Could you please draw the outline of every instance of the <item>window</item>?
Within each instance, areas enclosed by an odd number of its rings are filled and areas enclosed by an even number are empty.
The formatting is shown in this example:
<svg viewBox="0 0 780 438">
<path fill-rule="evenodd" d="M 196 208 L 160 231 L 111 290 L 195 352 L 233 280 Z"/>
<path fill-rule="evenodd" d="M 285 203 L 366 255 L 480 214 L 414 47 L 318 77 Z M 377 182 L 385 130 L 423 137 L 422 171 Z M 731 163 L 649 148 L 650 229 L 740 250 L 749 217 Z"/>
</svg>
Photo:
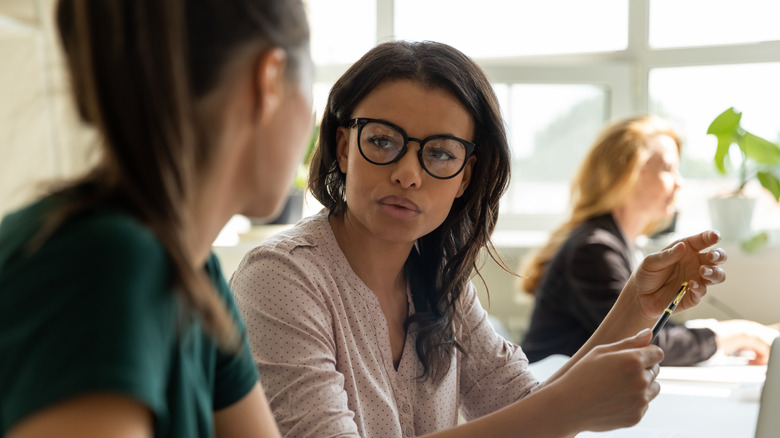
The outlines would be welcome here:
<svg viewBox="0 0 780 438">
<path fill-rule="evenodd" d="M 705 198 L 734 182 L 715 173 L 711 158 L 715 140 L 705 133 L 710 120 L 732 105 L 744 111 L 746 128 L 771 140 L 780 140 L 780 52 L 780 3 L 775 0 L 689 0 L 682 2 L 671 0 L 549 0 L 545 1 L 515 0 L 380 0 L 339 0 L 336 7 L 331 0 L 309 0 L 312 14 L 313 34 L 326 39 L 328 56 L 315 55 L 319 95 L 326 95 L 329 87 L 348 66 L 373 45 L 388 38 L 443 41 L 462 50 L 484 67 L 501 101 L 513 152 L 513 177 L 510 189 L 503 201 L 499 228 L 546 231 L 557 225 L 566 213 L 569 183 L 582 156 L 606 121 L 648 112 L 670 117 L 679 127 L 684 138 L 682 171 L 686 182 L 680 193 L 680 232 L 697 231 L 709 225 Z M 754 228 L 778 228 L 780 209 L 773 199 L 764 196 L 756 208 Z M 317 18 L 318 10 L 325 16 L 335 10 L 339 18 Z M 324 96 L 318 100 L 324 108 Z"/>
<path fill-rule="evenodd" d="M 734 106 L 743 112 L 743 126 L 754 133 L 774 142 L 780 141 L 780 83 L 777 79 L 780 75 L 780 63 L 755 63 L 749 64 L 663 68 L 651 69 L 649 79 L 650 111 L 673 120 L 685 140 L 681 162 L 681 172 L 686 180 L 678 198 L 679 224 L 682 229 L 696 230 L 708 221 L 706 198 L 727 194 L 736 188 L 735 180 L 719 177 L 712 162 L 717 141 L 714 137 L 706 134 L 707 128 L 712 120 L 725 109 Z M 753 227 L 757 230 L 775 228 L 780 224 L 780 210 L 757 183 L 748 187 L 748 193 L 762 199 L 754 213 Z"/>
<path fill-rule="evenodd" d="M 395 34 L 397 39 L 418 40 L 434 40 L 452 45 L 474 58 L 609 51 L 625 49 L 627 44 L 627 0 L 591 0 L 587 1 L 559 0 L 396 0 L 395 5 Z M 583 20 L 584 15 L 590 19 Z"/>
<path fill-rule="evenodd" d="M 667 48 L 760 42 L 780 39 L 780 27 L 777 22 L 780 15 L 780 3 L 775 0 L 741 0 L 737 3 L 733 0 L 651 0 L 650 5 L 650 46 L 656 48 Z"/>
<path fill-rule="evenodd" d="M 376 2 L 362 0 L 308 0 L 308 14 L 311 30 L 311 49 L 313 59 L 316 65 L 341 64 L 351 64 L 375 45 L 377 24 L 376 19 Z"/>
<path fill-rule="evenodd" d="M 593 85 L 557 84 L 499 84 L 495 86 L 507 125 L 513 160 L 513 183 L 503 200 L 503 212 L 508 215 L 534 215 L 557 214 L 565 209 L 568 196 L 568 186 L 566 181 L 575 170 L 586 149 L 583 145 L 596 135 L 605 122 L 607 103 L 605 89 Z M 563 156 L 570 158 L 565 161 L 559 159 Z"/>
</svg>

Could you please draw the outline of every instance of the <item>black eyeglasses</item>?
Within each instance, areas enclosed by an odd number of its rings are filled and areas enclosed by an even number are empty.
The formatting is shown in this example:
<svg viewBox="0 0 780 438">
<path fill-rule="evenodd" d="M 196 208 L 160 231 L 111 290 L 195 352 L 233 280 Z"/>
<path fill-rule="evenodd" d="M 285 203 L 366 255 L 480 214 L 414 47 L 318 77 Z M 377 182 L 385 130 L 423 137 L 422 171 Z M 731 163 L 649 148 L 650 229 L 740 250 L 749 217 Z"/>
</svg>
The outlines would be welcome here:
<svg viewBox="0 0 780 438">
<path fill-rule="evenodd" d="M 382 120 L 358 117 L 348 121 L 345 126 L 349 128 L 358 127 L 358 147 L 362 156 L 372 164 L 385 165 L 398 161 L 406 152 L 409 141 L 415 141 L 421 145 L 417 155 L 420 163 L 425 172 L 437 179 L 450 179 L 459 174 L 465 166 L 467 160 L 474 151 L 475 144 L 457 137 L 443 134 L 430 136 L 424 139 L 409 137 L 403 129 L 391 123 Z"/>
</svg>

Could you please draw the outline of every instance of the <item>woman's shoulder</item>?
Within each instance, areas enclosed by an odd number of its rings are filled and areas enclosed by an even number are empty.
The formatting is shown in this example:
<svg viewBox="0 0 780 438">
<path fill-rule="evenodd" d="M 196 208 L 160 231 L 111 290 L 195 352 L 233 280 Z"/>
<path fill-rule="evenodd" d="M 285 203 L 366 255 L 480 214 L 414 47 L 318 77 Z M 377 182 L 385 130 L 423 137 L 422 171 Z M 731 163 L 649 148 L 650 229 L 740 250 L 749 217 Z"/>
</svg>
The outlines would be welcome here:
<svg viewBox="0 0 780 438">
<path fill-rule="evenodd" d="M 121 253 L 125 259 L 139 252 L 147 257 L 149 251 L 162 251 L 162 245 L 149 228 L 136 218 L 121 209 L 105 206 L 98 206 L 76 214 L 62 221 L 46 235 L 42 236 L 38 245 L 33 245 L 32 249 L 37 247 L 40 251 L 55 250 L 65 247 L 72 253 L 81 253 L 96 249 L 110 250 Z M 58 207 L 57 203 L 50 199 L 44 199 L 6 216 L 0 226 L 0 241 L 4 249 L 21 250 L 38 237 L 48 224 L 50 217 Z"/>
<path fill-rule="evenodd" d="M 327 212 L 323 210 L 319 213 L 301 220 L 293 227 L 270 236 L 248 251 L 244 258 L 242 265 L 246 263 L 254 263 L 260 260 L 271 259 L 277 259 L 301 262 L 308 260 L 324 258 L 330 258 L 330 254 L 333 250 L 333 244 L 337 245 L 328 221 Z"/>
<path fill-rule="evenodd" d="M 119 209 L 107 207 L 97 207 L 86 210 L 66 219 L 45 236 L 40 234 L 45 228 L 51 214 L 58 207 L 50 200 L 43 200 L 7 216 L 0 227 L 0 280 L 11 281 L 40 276 L 36 283 L 41 283 L 43 279 L 70 278 L 69 283 L 75 283 L 75 277 L 88 277 L 96 284 L 113 285 L 135 282 L 140 278 L 162 286 L 168 280 L 168 259 L 163 246 L 151 230 L 131 215 Z"/>
<path fill-rule="evenodd" d="M 568 246 L 570 251 L 579 248 L 591 246 L 599 246 L 620 249 L 626 247 L 627 245 L 616 222 L 611 214 L 606 214 L 591 218 L 585 221 L 572 231 L 564 246 Z"/>
<path fill-rule="evenodd" d="M 340 282 L 343 272 L 349 272 L 349 266 L 335 239 L 328 220 L 327 212 L 325 211 L 299 221 L 294 227 L 267 238 L 246 253 L 233 274 L 230 281 L 235 290 L 241 290 L 246 285 L 265 283 L 272 280 L 279 287 L 292 283 L 296 289 L 318 289 L 318 285 Z"/>
<path fill-rule="evenodd" d="M 616 223 L 610 214 L 590 218 L 575 228 L 553 257 L 548 268 L 549 271 L 554 271 L 560 274 L 574 269 L 586 271 L 604 267 L 604 261 L 608 260 L 623 264 L 630 263 L 629 247 L 625 241 Z"/>
<path fill-rule="evenodd" d="M 53 249 L 61 246 L 63 250 L 72 251 L 89 260 L 99 263 L 120 263 L 126 273 L 137 268 L 142 272 L 155 265 L 165 272 L 168 268 L 167 252 L 161 242 L 151 229 L 133 216 L 120 210 L 111 208 L 98 208 L 82 214 L 66 222 L 51 237 Z"/>
</svg>

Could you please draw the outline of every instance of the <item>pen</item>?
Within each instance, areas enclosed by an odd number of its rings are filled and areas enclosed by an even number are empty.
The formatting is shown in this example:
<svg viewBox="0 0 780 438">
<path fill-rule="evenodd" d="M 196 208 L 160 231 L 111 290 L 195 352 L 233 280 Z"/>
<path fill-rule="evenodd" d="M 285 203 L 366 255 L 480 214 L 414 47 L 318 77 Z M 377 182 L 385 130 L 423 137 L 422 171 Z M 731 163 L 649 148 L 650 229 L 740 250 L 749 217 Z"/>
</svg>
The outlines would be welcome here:
<svg viewBox="0 0 780 438">
<path fill-rule="evenodd" d="M 681 287 L 675 297 L 670 303 L 664 311 L 659 319 L 654 326 L 652 330 L 653 337 L 652 335 L 651 343 L 654 341 L 660 331 L 664 326 L 675 309 L 684 296 L 687 290 L 688 286 L 688 282 L 683 282 Z"/>
</svg>

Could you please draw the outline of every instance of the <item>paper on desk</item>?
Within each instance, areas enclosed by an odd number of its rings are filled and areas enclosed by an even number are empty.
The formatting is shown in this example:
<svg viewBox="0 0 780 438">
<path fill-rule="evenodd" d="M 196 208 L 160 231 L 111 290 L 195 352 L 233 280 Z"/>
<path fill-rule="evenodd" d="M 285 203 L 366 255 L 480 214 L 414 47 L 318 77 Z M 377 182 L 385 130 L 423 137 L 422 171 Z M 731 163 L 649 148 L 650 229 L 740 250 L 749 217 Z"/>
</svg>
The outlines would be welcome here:
<svg viewBox="0 0 780 438">
<path fill-rule="evenodd" d="M 749 385 L 757 384 L 762 385 L 766 376 L 766 366 L 749 365 L 737 366 L 723 365 L 725 366 L 703 366 L 675 367 L 665 366 L 661 367 L 657 380 L 662 381 L 674 381 L 697 382 Z"/>
</svg>

